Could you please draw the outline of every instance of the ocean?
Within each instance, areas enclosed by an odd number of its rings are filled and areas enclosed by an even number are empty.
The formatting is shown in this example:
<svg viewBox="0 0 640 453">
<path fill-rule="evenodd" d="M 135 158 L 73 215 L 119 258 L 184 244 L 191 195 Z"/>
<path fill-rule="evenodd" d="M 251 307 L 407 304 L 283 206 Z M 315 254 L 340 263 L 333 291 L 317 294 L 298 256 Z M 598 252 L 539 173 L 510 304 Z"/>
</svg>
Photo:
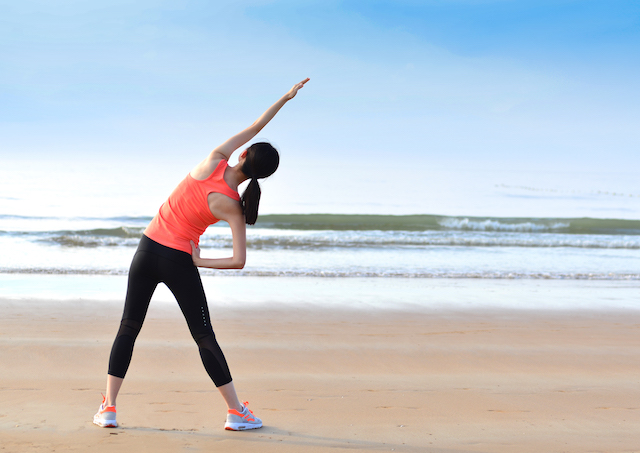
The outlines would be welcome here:
<svg viewBox="0 0 640 453">
<path fill-rule="evenodd" d="M 559 195 L 566 206 L 583 205 L 581 217 L 500 216 L 413 214 L 261 214 L 256 225 L 248 227 L 248 259 L 243 270 L 200 270 L 206 287 L 237 285 L 246 282 L 273 288 L 274 295 L 285 281 L 305 300 L 305 287 L 332 286 L 350 293 L 349 300 L 357 304 L 359 288 L 377 287 L 376 294 L 387 294 L 386 300 L 403 299 L 397 294 L 407 290 L 405 299 L 416 299 L 433 282 L 458 282 L 470 279 L 488 281 L 581 281 L 626 282 L 640 287 L 640 196 L 630 191 L 617 193 L 596 187 L 590 189 L 545 191 L 505 184 L 505 178 L 492 181 L 492 201 L 481 191 L 453 195 L 467 198 L 468 206 L 491 205 L 502 199 L 505 213 L 526 210 L 527 206 L 539 214 L 543 205 L 554 206 Z M 39 192 L 28 178 L 17 178 L 15 172 L 2 171 L 5 175 L 0 206 L 0 283 L 4 298 L 77 299 L 118 300 L 124 297 L 128 267 L 140 237 L 153 215 L 134 215 L 140 200 L 131 201 L 130 179 L 113 180 L 109 192 L 94 196 L 84 191 L 74 190 L 73 174 L 50 191 Z M 222 222 L 209 228 L 201 239 L 202 256 L 207 257 L 225 256 L 231 253 L 231 237 L 229 227 Z M 163 181 L 160 185 L 165 191 L 156 201 L 166 197 L 175 181 Z M 110 200 L 102 214 L 95 206 L 99 199 Z M 617 217 L 602 217 L 602 208 L 607 205 Z M 170 300 L 170 294 L 162 289 L 156 298 Z M 553 208 L 555 214 L 576 211 Z M 153 211 L 153 204 L 145 200 L 147 210 Z M 314 210 L 312 199 L 305 209 Z M 524 192 L 527 198 L 513 197 Z"/>
<path fill-rule="evenodd" d="M 248 262 L 243 270 L 202 270 L 203 275 L 326 277 L 414 278 L 551 279 L 640 280 L 640 221 L 619 219 L 521 218 L 488 218 L 423 215 L 400 216 L 370 215 L 295 214 L 291 215 L 262 215 L 255 226 L 248 228 Z M 78 218 L 73 219 L 0 215 L 0 245 L 4 251 L 0 266 L 0 274 L 90 275 L 125 275 L 139 239 L 152 217 Z M 222 222 L 209 228 L 200 241 L 204 256 L 214 257 L 232 253 L 232 240 L 229 227 Z"/>
</svg>

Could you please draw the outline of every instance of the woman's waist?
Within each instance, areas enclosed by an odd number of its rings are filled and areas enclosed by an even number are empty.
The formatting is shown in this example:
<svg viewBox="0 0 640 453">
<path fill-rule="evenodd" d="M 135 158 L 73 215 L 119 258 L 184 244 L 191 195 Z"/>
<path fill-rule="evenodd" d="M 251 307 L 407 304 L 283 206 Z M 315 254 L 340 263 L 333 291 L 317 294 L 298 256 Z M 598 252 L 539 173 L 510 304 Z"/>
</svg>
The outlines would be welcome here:
<svg viewBox="0 0 640 453">
<path fill-rule="evenodd" d="M 191 248 L 190 241 L 193 241 L 197 246 L 200 237 L 207 228 L 200 228 L 193 226 L 172 222 L 162 217 L 161 213 L 158 213 L 144 231 L 144 234 L 153 240 L 163 245 L 191 254 Z"/>
<path fill-rule="evenodd" d="M 193 241 L 197 245 L 199 241 L 199 237 L 187 238 L 167 232 L 162 230 L 150 228 L 148 227 L 143 234 L 150 239 L 159 244 L 171 249 L 175 249 L 177 251 L 191 255 L 191 248 L 190 241 Z"/>
<path fill-rule="evenodd" d="M 168 244 L 163 241 L 159 241 L 150 236 L 145 232 L 142 237 L 138 247 L 138 251 L 147 251 L 174 261 L 179 261 L 192 262 L 190 245 L 187 241 L 188 251 L 183 249 L 186 247 L 178 248 L 172 244 Z"/>
</svg>

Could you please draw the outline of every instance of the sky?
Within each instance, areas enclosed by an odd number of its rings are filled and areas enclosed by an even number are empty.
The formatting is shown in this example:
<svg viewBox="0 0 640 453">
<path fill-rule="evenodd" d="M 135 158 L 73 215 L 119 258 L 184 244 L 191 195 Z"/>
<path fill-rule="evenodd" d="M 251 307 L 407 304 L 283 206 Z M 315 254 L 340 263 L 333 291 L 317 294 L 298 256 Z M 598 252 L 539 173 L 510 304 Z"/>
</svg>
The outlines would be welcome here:
<svg viewBox="0 0 640 453">
<path fill-rule="evenodd" d="M 404 198 L 416 191 L 435 190 L 423 181 L 482 180 L 478 174 L 535 172 L 526 182 L 544 188 L 562 185 L 561 179 L 536 181 L 545 172 L 582 172 L 583 176 L 606 172 L 612 175 L 601 188 L 606 189 L 624 173 L 628 181 L 640 168 L 640 3 L 631 1 L 508 0 L 282 1 L 78 0 L 0 2 L 0 158 L 26 170 L 49 161 L 98 178 L 116 168 L 158 191 L 157 179 L 167 180 L 167 191 L 215 146 L 250 124 L 298 80 L 308 77 L 312 80 L 257 137 L 272 141 L 282 152 L 282 166 L 271 185 L 276 195 L 289 201 L 281 205 L 265 200 L 268 211 L 298 211 L 319 190 L 326 190 L 330 200 L 352 198 L 354 205 L 343 204 L 341 209 L 371 212 L 395 213 L 390 192 Z M 446 207 L 424 205 L 402 208 L 402 212 L 433 213 Z M 473 210 L 461 201 L 474 184 L 465 184 L 454 211 Z M 361 192 L 385 201 L 375 204 Z M 493 186 L 509 180 L 492 178 Z"/>
</svg>

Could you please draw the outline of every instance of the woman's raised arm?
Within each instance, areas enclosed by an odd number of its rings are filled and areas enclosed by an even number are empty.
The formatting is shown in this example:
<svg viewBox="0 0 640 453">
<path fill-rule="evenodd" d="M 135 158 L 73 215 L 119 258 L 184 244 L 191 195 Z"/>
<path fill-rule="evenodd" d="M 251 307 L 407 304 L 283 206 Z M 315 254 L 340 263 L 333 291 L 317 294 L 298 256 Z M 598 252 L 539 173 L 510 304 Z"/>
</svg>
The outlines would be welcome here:
<svg viewBox="0 0 640 453">
<path fill-rule="evenodd" d="M 306 79 L 294 85 L 290 90 L 268 109 L 250 126 L 244 130 L 230 138 L 212 151 L 209 158 L 217 160 L 222 158 L 228 160 L 233 152 L 256 136 L 274 117 L 284 104 L 295 97 L 296 93 L 311 79 L 307 78 Z"/>
</svg>

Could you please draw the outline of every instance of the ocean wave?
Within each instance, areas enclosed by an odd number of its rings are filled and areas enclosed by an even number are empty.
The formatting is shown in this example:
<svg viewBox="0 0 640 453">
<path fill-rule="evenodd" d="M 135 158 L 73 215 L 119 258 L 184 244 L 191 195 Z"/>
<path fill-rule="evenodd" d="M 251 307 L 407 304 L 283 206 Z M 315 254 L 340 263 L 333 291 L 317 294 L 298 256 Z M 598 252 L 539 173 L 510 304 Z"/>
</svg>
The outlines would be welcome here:
<svg viewBox="0 0 640 453">
<path fill-rule="evenodd" d="M 281 238 L 248 238 L 247 245 L 249 249 L 272 249 L 276 248 L 310 250 L 337 248 L 400 248 L 413 247 L 417 248 L 436 247 L 536 247 L 549 248 L 558 247 L 604 249 L 640 249 L 640 238 L 632 236 L 626 237 L 615 236 L 594 238 L 590 236 L 574 237 L 563 235 L 559 235 L 552 237 L 541 237 L 519 235 L 510 237 L 492 235 L 478 236 L 480 235 L 466 236 L 462 235 L 444 236 L 430 236 L 363 238 L 297 238 L 293 237 Z M 202 241 L 202 247 L 220 246 L 231 247 L 232 243 L 230 239 L 226 241 Z"/>
<path fill-rule="evenodd" d="M 256 226 L 248 228 L 247 245 L 249 249 L 275 249 L 308 250 L 351 248 L 359 249 L 366 248 L 488 247 L 562 247 L 592 249 L 640 249 L 640 221 L 619 219 L 561 219 L 450 217 L 426 215 L 406 216 L 340 215 L 263 215 Z M 42 230 L 51 219 L 21 217 L 18 224 L 22 229 L 8 229 L 0 222 L 0 239 L 18 238 L 47 246 L 59 246 L 70 248 L 135 247 L 145 228 L 148 218 L 79 219 L 78 229 L 73 228 L 73 219 L 62 222 L 67 228 L 53 231 Z M 232 243 L 230 231 L 225 225 L 217 225 L 208 229 L 201 239 L 201 247 L 231 248 Z M 12 216 L 0 216 L 1 220 Z"/>
<path fill-rule="evenodd" d="M 525 232 L 501 231 L 479 231 L 470 229 L 460 230 L 414 232 L 392 231 L 315 231 L 280 233 L 276 230 L 251 230 L 247 238 L 247 247 L 254 250 L 273 249 L 302 250 L 339 249 L 350 248 L 354 249 L 452 247 L 540 247 L 547 248 L 560 247 L 602 249 L 640 249 L 640 236 L 628 235 L 583 235 L 559 233 L 537 234 L 530 231 Z M 56 233 L 20 233 L 22 238 L 45 245 L 54 245 L 72 248 L 118 247 L 136 247 L 143 232 L 142 228 L 121 228 L 78 231 L 68 231 Z M 207 232 L 199 241 L 202 248 L 232 248 L 232 238 L 228 231 L 222 232 Z"/>
<path fill-rule="evenodd" d="M 382 272 L 350 272 L 309 270 L 311 271 L 242 271 L 238 272 L 228 271 L 216 272 L 224 275 L 278 277 L 309 277 L 332 278 L 401 278 L 424 279 L 507 279 L 582 280 L 640 280 L 640 274 L 588 273 L 548 273 L 544 272 L 532 273 L 506 272 L 397 272 L 390 271 Z M 209 275 L 206 271 L 203 275 Z"/>
<path fill-rule="evenodd" d="M 135 227 L 128 227 L 122 226 L 114 228 L 101 228 L 88 230 L 68 231 L 61 231 L 50 234 L 40 234 L 37 241 L 71 247 L 88 247 L 111 246 L 129 246 L 136 245 L 142 234 L 145 228 Z"/>
<path fill-rule="evenodd" d="M 550 280 L 593 280 L 640 281 L 640 273 L 584 273 L 554 272 L 439 272 L 369 271 L 292 270 L 219 270 L 201 269 L 202 275 L 207 276 L 221 275 L 239 277 L 245 276 L 258 277 L 302 277 L 325 278 L 401 278 L 424 279 L 501 279 L 512 280 L 517 279 Z M 97 275 L 126 276 L 129 272 L 124 269 L 84 269 L 62 268 L 0 268 L 0 274 L 32 274 L 55 275 Z"/>
<path fill-rule="evenodd" d="M 325 214 L 302 214 L 300 215 L 266 215 L 259 218 L 256 225 L 273 229 L 329 230 L 342 231 L 346 230 L 415 231 L 466 230 L 484 231 L 527 232 L 537 233 L 558 232 L 570 234 L 640 235 L 640 220 L 580 218 L 513 218 L 458 216 L 412 215 L 395 216 L 391 215 L 347 215 Z"/>
<path fill-rule="evenodd" d="M 611 235 L 640 235 L 640 220 L 581 218 L 519 218 L 423 215 L 353 215 L 331 214 L 299 214 L 281 215 L 272 214 L 260 216 L 254 228 L 265 228 L 278 230 L 323 231 L 403 231 L 407 232 L 432 231 L 478 231 L 548 233 Z M 0 231 L 17 234 L 31 232 L 48 233 L 61 236 L 71 234 L 101 236 L 126 237 L 139 236 L 151 219 L 147 217 L 73 218 L 33 217 L 0 215 Z M 45 231 L 47 224 L 52 226 L 62 224 L 69 225 L 96 225 L 98 228 L 65 228 Z M 106 224 L 113 227 L 101 227 Z"/>
<path fill-rule="evenodd" d="M 448 229 L 461 230 L 488 231 L 525 232 L 543 232 L 566 229 L 570 227 L 570 222 L 542 223 L 536 223 L 532 221 L 524 221 L 516 223 L 510 223 L 493 219 L 475 220 L 467 218 L 445 218 L 439 221 L 439 224 Z"/>
</svg>

